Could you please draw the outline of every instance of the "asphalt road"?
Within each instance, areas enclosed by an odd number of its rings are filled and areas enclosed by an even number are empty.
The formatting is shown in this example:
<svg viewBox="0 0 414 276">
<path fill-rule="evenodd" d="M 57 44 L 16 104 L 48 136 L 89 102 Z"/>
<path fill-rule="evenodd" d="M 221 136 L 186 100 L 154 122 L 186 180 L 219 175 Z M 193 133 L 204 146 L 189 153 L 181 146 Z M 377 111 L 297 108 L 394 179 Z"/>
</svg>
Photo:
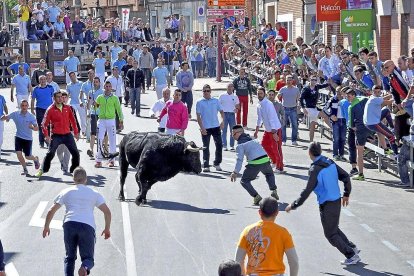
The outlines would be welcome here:
<svg viewBox="0 0 414 276">
<path fill-rule="evenodd" d="M 84 139 L 77 143 L 81 153 L 81 164 L 90 174 L 88 184 L 103 194 L 112 213 L 111 239 L 105 241 L 100 235 L 104 226 L 103 213 L 96 211 L 97 234 L 94 275 L 156 276 L 161 275 L 217 275 L 217 268 L 221 261 L 234 257 L 239 236 L 244 227 L 259 220 L 258 207 L 252 207 L 252 199 L 239 183 L 231 183 L 229 176 L 235 165 L 235 153 L 223 152 L 222 172 L 203 173 L 199 175 L 179 174 L 169 181 L 157 183 L 148 194 L 148 205 L 138 207 L 134 202 L 138 190 L 132 167 L 126 183 L 127 201 L 121 204 L 117 199 L 119 191 L 118 167 L 95 169 L 86 154 L 87 145 Z M 298 147 L 291 147 L 290 142 L 283 148 L 287 174 L 276 176 L 280 200 L 280 211 L 276 222 L 288 229 L 292 235 L 300 260 L 300 275 L 414 275 L 414 250 L 412 240 L 414 197 L 412 189 L 397 188 L 392 184 L 399 182 L 395 176 L 370 169 L 366 170 L 366 181 L 353 183 L 350 206 L 341 213 L 341 228 L 361 250 L 361 264 L 349 267 L 340 266 L 342 255 L 328 243 L 324 237 L 319 218 L 316 197 L 312 194 L 303 206 L 287 215 L 283 209 L 296 198 L 305 186 L 310 162 L 306 149 L 308 133 L 302 129 Z M 5 249 L 8 275 L 63 275 L 64 242 L 62 228 L 63 208 L 55 215 L 50 237 L 42 238 L 42 227 L 47 210 L 58 193 L 72 184 L 71 177 L 62 175 L 57 157 L 53 161 L 51 170 L 39 180 L 32 176 L 20 176 L 21 168 L 14 153 L 14 124 L 10 121 L 5 126 L 2 160 L 0 166 L 0 237 Z M 124 108 L 125 120 L 124 134 L 134 130 L 156 131 L 156 120 L 148 118 L 147 110 L 156 99 L 154 90 L 142 96 L 142 119 L 131 115 L 129 109 Z M 212 86 L 215 97 L 224 91 L 226 83 L 217 84 L 212 79 L 196 80 L 195 99 L 201 98 L 201 86 L 207 82 Z M 185 137 L 201 146 L 201 138 L 197 123 L 192 119 Z M 262 175 L 253 184 L 262 196 L 271 195 Z M 33 153 L 43 158 L 47 150 L 38 148 L 37 135 L 34 141 Z M 249 127 L 254 128 L 256 116 L 255 106 L 250 106 Z M 15 104 L 9 104 L 10 91 L 3 88 L 0 92 L 7 99 L 9 110 L 15 110 Z M 331 148 L 331 142 L 316 136 L 325 149 Z M 347 170 L 351 169 L 347 163 L 340 163 Z M 34 166 L 30 165 L 29 172 L 34 175 Z M 192 114 L 195 119 L 195 107 Z M 119 142 L 123 135 L 118 135 Z"/>
</svg>

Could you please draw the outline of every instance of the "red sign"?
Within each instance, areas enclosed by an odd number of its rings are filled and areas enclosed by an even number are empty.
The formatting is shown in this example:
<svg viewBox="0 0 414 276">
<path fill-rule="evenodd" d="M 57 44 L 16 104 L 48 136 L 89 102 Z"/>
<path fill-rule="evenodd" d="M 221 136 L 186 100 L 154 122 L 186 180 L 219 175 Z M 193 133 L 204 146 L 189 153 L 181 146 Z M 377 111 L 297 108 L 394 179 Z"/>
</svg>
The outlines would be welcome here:
<svg viewBox="0 0 414 276">
<path fill-rule="evenodd" d="M 245 0 L 207 0 L 207 5 L 210 6 L 245 6 Z"/>
<path fill-rule="evenodd" d="M 340 10 L 344 10 L 348 7 L 347 6 L 346 0 L 317 0 L 316 3 L 316 19 L 318 22 L 325 21 L 340 21 Z"/>
<path fill-rule="evenodd" d="M 243 9 L 207 9 L 207 16 L 220 16 L 224 15 L 225 12 L 227 12 L 229 16 L 244 16 L 245 14 L 245 10 Z"/>
</svg>

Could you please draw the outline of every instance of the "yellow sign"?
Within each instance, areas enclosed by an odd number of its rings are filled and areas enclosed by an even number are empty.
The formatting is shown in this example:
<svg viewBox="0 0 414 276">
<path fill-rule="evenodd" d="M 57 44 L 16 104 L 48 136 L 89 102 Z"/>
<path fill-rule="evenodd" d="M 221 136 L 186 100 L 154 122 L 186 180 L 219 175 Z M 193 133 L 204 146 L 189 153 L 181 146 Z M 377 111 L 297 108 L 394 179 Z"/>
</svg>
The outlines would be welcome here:
<svg viewBox="0 0 414 276">
<path fill-rule="evenodd" d="M 210 6 L 245 6 L 245 0 L 207 0 L 207 5 Z"/>
</svg>

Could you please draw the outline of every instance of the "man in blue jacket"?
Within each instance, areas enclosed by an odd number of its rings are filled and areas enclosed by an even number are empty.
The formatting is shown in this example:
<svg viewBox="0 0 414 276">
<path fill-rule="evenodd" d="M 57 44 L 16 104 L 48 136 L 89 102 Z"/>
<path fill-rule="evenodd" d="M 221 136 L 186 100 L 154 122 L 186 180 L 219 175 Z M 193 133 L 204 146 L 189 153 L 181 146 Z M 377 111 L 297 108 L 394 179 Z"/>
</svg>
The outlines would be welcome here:
<svg viewBox="0 0 414 276">
<path fill-rule="evenodd" d="M 339 250 L 346 257 L 345 261 L 340 262 L 344 265 L 351 265 L 356 264 L 361 260 L 358 255 L 360 251 L 346 236 L 339 228 L 339 221 L 341 209 L 341 195 L 338 180 L 344 182 L 344 191 L 342 199 L 342 206 L 346 207 L 349 202 L 349 198 L 351 190 L 351 182 L 348 174 L 331 160 L 321 155 L 322 151 L 321 146 L 318 142 L 312 142 L 309 147 L 309 156 L 313 162 L 309 170 L 309 179 L 306 187 L 302 192 L 299 198 L 286 207 L 285 211 L 288 213 L 293 210 L 302 205 L 313 190 L 316 194 L 319 205 L 321 220 L 325 236 L 331 244 Z"/>
</svg>

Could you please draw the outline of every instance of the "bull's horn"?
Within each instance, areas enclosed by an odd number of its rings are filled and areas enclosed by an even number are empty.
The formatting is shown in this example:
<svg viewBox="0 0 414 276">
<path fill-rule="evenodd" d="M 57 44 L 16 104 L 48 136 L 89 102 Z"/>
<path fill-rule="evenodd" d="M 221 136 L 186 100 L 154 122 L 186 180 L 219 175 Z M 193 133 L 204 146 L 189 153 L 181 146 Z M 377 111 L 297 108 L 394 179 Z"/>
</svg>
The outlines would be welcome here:
<svg viewBox="0 0 414 276">
<path fill-rule="evenodd" d="M 205 147 L 200 147 L 199 150 L 205 150 L 207 148 Z"/>
<path fill-rule="evenodd" d="M 194 148 L 190 145 L 188 145 L 186 149 L 187 150 L 191 152 L 197 152 L 201 149 L 197 148 Z"/>
</svg>

